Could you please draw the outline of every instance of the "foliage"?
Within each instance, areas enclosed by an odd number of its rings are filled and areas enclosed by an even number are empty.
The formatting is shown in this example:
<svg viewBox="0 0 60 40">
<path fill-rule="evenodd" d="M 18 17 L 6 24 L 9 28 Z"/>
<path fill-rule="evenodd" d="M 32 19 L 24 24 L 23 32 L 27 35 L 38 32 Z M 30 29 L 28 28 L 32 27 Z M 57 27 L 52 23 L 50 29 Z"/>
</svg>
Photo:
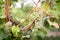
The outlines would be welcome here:
<svg viewBox="0 0 60 40">
<path fill-rule="evenodd" d="M 18 32 L 19 32 L 19 28 L 14 26 L 12 28 L 12 32 L 14 37 L 17 36 Z"/>
<path fill-rule="evenodd" d="M 12 18 L 11 18 L 13 22 L 11 22 L 10 21 L 6 23 L 5 23 L 4 6 L 3 6 L 4 5 L 4 1 L 3 0 L 0 0 L 0 40 L 46 40 L 46 39 L 44 39 L 47 33 L 51 31 L 51 29 L 59 28 L 60 27 L 60 18 L 59 18 L 60 16 L 59 14 L 60 14 L 60 8 L 59 7 L 60 7 L 59 3 L 60 4 L 60 0 L 54 0 L 51 5 L 49 5 L 52 0 L 49 1 L 47 1 L 47 3 L 44 3 L 44 1 L 42 1 L 43 3 L 41 3 L 41 6 L 37 7 L 30 6 L 29 4 L 27 6 L 24 6 L 22 5 L 22 7 L 20 8 L 15 7 L 15 6 L 11 7 L 12 5 L 15 5 L 13 4 L 14 2 L 18 2 L 18 0 L 12 0 L 10 1 L 11 3 L 10 7 L 12 8 L 10 10 L 11 11 L 11 15 L 10 16 L 12 16 Z M 19 22 L 18 25 L 16 25 L 14 24 L 16 22 L 16 23 Z M 23 30 L 25 28 L 25 30 Z M 27 28 L 29 29 L 27 30 Z M 40 8 L 40 7 L 42 7 Z M 26 25 L 28 25 L 26 26 Z M 32 9 L 32 10 L 31 9 Z M 30 10 L 31 10 L 31 11 Z M 12 24 L 13 24 L 13 25 Z M 26 27 L 26 28 L 25 27 Z M 26 31 L 25 31 L 26 30 Z"/>
</svg>

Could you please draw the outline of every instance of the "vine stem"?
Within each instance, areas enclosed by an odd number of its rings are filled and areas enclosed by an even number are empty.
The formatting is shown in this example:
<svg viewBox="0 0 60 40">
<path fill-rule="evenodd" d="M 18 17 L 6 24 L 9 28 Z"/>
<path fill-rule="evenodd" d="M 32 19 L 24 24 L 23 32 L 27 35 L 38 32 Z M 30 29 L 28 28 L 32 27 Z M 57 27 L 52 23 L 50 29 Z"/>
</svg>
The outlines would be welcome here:
<svg viewBox="0 0 60 40">
<path fill-rule="evenodd" d="M 30 29 L 34 23 L 37 18 L 36 16 L 36 18 L 32 20 L 29 24 L 22 29 L 22 31 L 26 31 Z"/>
<path fill-rule="evenodd" d="M 5 2 L 4 8 L 5 10 L 6 22 L 10 21 L 9 14 L 10 4 L 10 0 L 5 0 L 4 4 Z"/>
<path fill-rule="evenodd" d="M 20 26 L 26 22 L 31 14 L 33 13 L 37 6 L 40 1 L 40 0 L 36 3 L 32 0 L 33 2 L 36 6 L 31 9 L 31 10 L 27 15 L 24 21 L 17 25 Z"/>
<path fill-rule="evenodd" d="M 37 0 L 39 1 L 36 3 L 32 0 L 33 2 L 36 6 L 34 7 L 38 6 L 38 5 L 40 1 L 41 0 Z"/>
</svg>

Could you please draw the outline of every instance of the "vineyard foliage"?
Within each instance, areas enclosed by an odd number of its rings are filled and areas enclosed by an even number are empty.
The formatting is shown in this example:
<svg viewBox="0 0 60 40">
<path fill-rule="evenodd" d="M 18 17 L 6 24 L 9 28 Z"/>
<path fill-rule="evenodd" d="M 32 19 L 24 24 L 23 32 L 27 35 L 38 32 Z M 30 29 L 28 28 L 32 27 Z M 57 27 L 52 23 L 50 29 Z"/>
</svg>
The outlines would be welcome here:
<svg viewBox="0 0 60 40">
<path fill-rule="evenodd" d="M 9 11 L 10 11 L 10 19 L 12 20 L 6 23 L 5 21 L 6 15 L 5 15 L 5 10 L 4 10 L 4 2 L 5 2 L 5 0 L 0 0 L 0 40 L 41 40 L 46 37 L 45 37 L 47 33 L 50 32 L 51 30 L 53 30 L 53 29 L 59 29 L 60 28 L 60 0 L 44 0 L 42 1 L 42 0 L 39 1 L 39 0 L 38 1 L 37 3 L 36 3 L 32 0 L 33 3 L 35 6 L 32 5 L 31 7 L 31 4 L 28 4 L 26 6 L 24 6 L 24 3 L 26 2 L 26 0 L 20 0 L 20 1 L 22 1 L 21 6 L 20 8 L 16 7 L 15 3 L 19 2 L 19 0 L 10 0 L 10 10 Z M 39 4 L 40 3 L 40 4 Z M 39 5 L 38 4 L 39 4 Z"/>
</svg>

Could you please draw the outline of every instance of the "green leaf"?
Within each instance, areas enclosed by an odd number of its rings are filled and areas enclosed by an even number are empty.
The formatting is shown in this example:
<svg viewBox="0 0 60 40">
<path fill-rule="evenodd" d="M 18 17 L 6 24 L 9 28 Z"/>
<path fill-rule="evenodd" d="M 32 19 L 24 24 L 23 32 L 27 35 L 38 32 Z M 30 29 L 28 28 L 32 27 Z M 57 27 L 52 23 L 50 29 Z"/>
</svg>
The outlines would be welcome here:
<svg viewBox="0 0 60 40">
<path fill-rule="evenodd" d="M 59 12 L 60 10 L 60 2 L 56 3 L 56 8 Z"/>
<path fill-rule="evenodd" d="M 59 18 L 58 14 L 59 16 L 60 12 L 56 10 L 52 10 L 51 13 L 52 11 L 52 16 L 58 19 Z"/>
<path fill-rule="evenodd" d="M 4 26 L 0 26 L 0 40 L 4 40 L 3 39 L 8 37 L 7 31 L 4 29 Z"/>
<path fill-rule="evenodd" d="M 19 30 L 20 30 L 18 26 L 12 26 L 12 32 L 15 38 L 18 34 Z"/>
</svg>

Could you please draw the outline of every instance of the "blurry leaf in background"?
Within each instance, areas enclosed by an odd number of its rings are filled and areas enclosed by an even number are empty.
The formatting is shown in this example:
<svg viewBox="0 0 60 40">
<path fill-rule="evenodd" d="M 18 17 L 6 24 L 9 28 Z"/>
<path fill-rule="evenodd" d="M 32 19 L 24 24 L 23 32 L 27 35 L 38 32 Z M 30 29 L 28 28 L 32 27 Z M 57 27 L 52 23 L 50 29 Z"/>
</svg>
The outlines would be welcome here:
<svg viewBox="0 0 60 40">
<path fill-rule="evenodd" d="M 11 1 L 16 1 L 17 2 L 19 0 L 13 0 Z"/>
<path fill-rule="evenodd" d="M 59 12 L 60 10 L 60 0 L 56 0 L 56 7 Z"/>
<path fill-rule="evenodd" d="M 2 7 L 0 10 L 0 16 L 3 16 L 4 14 L 4 9 Z"/>
<path fill-rule="evenodd" d="M 0 40 L 4 40 L 3 39 L 8 37 L 6 30 L 5 30 L 3 25 L 1 26 L 0 27 Z"/>
<path fill-rule="evenodd" d="M 16 14 L 17 12 L 17 8 L 15 7 L 13 8 L 11 9 L 13 10 L 11 10 L 13 14 Z"/>
<path fill-rule="evenodd" d="M 59 18 L 58 14 L 59 16 L 60 12 L 56 10 L 52 10 L 51 13 L 52 11 L 52 16 L 58 19 Z"/>
<path fill-rule="evenodd" d="M 4 24 L 5 22 L 5 18 L 0 18 L 0 26 Z"/>
<path fill-rule="evenodd" d="M 32 6 L 29 6 L 29 4 L 23 8 L 23 11 L 27 13 L 32 9 Z"/>
<path fill-rule="evenodd" d="M 3 3 L 4 4 L 3 0 L 0 0 L 0 7 Z"/>
<path fill-rule="evenodd" d="M 15 19 L 19 21 L 20 23 L 22 19 L 25 19 L 26 13 L 23 13 L 25 12 L 18 8 L 12 8 L 12 11 L 11 9 L 12 13 L 13 19 Z"/>
<path fill-rule="evenodd" d="M 6 34 L 2 31 L 0 31 L 0 40 L 4 40 L 2 39 L 7 38 Z"/>
<path fill-rule="evenodd" d="M 47 10 L 48 6 L 49 8 L 48 4 L 43 4 L 42 7 L 44 10 Z"/>
</svg>

